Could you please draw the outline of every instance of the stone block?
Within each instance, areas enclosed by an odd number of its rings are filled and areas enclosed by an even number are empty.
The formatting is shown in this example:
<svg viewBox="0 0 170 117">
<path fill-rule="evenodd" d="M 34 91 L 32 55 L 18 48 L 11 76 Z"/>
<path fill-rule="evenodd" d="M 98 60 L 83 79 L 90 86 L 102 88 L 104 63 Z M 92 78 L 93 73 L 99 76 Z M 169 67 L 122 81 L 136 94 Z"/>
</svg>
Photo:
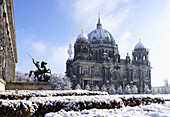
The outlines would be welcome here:
<svg viewBox="0 0 170 117">
<path fill-rule="evenodd" d="M 17 90 L 15 89 L 22 90 L 51 90 L 51 83 L 41 82 L 7 82 L 5 88 L 5 90 Z"/>
</svg>

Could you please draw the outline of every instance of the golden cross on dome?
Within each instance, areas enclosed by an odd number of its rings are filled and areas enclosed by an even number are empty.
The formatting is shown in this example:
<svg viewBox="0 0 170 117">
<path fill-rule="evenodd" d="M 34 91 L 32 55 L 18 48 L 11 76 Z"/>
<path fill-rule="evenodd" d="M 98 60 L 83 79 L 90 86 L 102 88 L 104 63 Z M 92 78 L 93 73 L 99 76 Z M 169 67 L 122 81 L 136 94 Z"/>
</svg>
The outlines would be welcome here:
<svg viewBox="0 0 170 117">
<path fill-rule="evenodd" d="M 83 34 L 83 29 L 81 29 L 81 30 Z"/>
<path fill-rule="evenodd" d="M 139 42 L 141 42 L 141 39 L 139 37 Z"/>
<path fill-rule="evenodd" d="M 100 24 L 100 13 L 98 13 L 98 24 Z"/>
</svg>

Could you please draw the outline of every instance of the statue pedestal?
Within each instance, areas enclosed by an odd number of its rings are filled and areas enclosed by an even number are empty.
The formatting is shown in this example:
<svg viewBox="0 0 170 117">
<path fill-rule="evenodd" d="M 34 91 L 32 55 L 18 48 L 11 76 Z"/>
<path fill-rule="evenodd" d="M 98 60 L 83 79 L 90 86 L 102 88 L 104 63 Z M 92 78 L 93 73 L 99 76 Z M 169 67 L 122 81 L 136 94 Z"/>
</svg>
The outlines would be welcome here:
<svg viewBox="0 0 170 117">
<path fill-rule="evenodd" d="M 51 83 L 43 82 L 7 82 L 5 88 L 5 90 L 17 90 L 15 89 L 22 90 L 51 90 Z"/>
</svg>

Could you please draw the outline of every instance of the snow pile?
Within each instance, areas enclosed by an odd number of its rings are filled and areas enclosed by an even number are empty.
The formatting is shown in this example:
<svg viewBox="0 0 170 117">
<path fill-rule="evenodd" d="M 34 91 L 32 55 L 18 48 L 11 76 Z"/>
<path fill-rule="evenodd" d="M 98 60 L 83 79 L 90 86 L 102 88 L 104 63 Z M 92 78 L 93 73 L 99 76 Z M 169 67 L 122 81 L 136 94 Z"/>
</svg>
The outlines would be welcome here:
<svg viewBox="0 0 170 117">
<path fill-rule="evenodd" d="M 78 112 L 74 111 L 70 111 L 66 112 L 65 110 L 62 110 L 58 112 L 54 113 L 48 113 L 44 116 L 47 117 L 71 117 L 69 116 L 76 117 L 133 117 L 131 116 L 136 117 L 138 116 L 143 117 L 170 117 L 170 103 L 167 103 L 162 105 L 158 104 L 144 105 L 146 106 L 141 105 L 136 107 L 129 107 L 129 106 L 118 109 L 97 109 L 83 110 Z"/>
<path fill-rule="evenodd" d="M 108 93 L 106 92 L 95 91 L 79 90 L 54 90 L 56 91 L 52 90 L 37 90 L 33 91 L 29 90 L 8 90 L 4 91 L 1 91 L 0 94 L 0 99 L 8 99 L 12 100 L 19 99 L 25 99 L 27 100 L 31 98 L 32 97 L 45 97 L 54 96 L 52 97 L 57 96 L 73 96 L 71 95 L 75 96 L 90 95 L 108 95 Z"/>
</svg>

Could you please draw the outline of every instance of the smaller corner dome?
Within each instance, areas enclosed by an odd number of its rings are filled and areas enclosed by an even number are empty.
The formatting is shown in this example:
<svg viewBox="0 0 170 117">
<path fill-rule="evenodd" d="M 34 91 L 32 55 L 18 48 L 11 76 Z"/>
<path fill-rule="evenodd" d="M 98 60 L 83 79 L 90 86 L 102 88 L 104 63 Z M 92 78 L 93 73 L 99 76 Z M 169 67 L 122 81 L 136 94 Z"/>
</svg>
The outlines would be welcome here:
<svg viewBox="0 0 170 117">
<path fill-rule="evenodd" d="M 78 35 L 77 40 L 88 40 L 88 37 L 87 36 L 83 31 L 82 29 L 82 33 Z"/>
<path fill-rule="evenodd" d="M 142 44 L 140 39 L 139 38 L 139 43 L 137 45 L 136 43 L 135 50 L 138 49 L 145 49 L 144 45 Z"/>
</svg>

